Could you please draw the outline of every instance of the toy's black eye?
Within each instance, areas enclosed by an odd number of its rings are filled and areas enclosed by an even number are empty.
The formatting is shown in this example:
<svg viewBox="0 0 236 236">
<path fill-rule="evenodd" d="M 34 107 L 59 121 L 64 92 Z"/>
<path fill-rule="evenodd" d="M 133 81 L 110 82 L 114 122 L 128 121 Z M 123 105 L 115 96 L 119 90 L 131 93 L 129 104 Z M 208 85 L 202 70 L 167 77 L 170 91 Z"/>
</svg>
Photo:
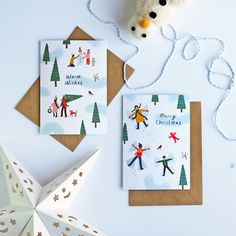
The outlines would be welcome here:
<svg viewBox="0 0 236 236">
<path fill-rule="evenodd" d="M 135 31 L 135 27 L 133 25 L 131 28 L 132 31 Z"/>
<path fill-rule="evenodd" d="M 142 37 L 145 38 L 148 36 L 146 34 L 142 34 Z"/>
<path fill-rule="evenodd" d="M 149 13 L 149 16 L 154 19 L 157 17 L 157 13 L 153 11 Z"/>
<path fill-rule="evenodd" d="M 159 2 L 161 6 L 165 6 L 167 3 L 167 1 L 165 0 L 159 0 Z"/>
</svg>

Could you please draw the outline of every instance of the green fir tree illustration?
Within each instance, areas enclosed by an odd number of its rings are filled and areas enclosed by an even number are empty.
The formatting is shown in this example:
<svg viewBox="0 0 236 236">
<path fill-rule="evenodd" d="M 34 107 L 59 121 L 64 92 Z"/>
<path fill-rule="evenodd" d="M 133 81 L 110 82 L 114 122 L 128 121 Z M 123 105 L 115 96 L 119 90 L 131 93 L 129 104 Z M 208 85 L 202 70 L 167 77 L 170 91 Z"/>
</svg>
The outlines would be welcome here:
<svg viewBox="0 0 236 236">
<path fill-rule="evenodd" d="M 184 95 L 179 95 L 178 100 L 177 109 L 180 109 L 181 113 L 182 113 L 185 108 L 186 110 L 186 107 Z"/>
<path fill-rule="evenodd" d="M 152 101 L 154 104 L 155 105 L 159 102 L 159 98 L 158 95 L 152 95 Z"/>
<path fill-rule="evenodd" d="M 70 94 L 66 94 L 65 97 L 67 101 L 67 102 L 71 102 L 76 100 L 84 96 L 80 95 L 76 95 Z"/>
<path fill-rule="evenodd" d="M 182 165 L 180 177 L 179 185 L 182 186 L 182 190 L 184 190 L 184 186 L 188 185 L 187 184 L 187 180 L 185 170 L 184 165 Z"/>
<path fill-rule="evenodd" d="M 59 69 L 58 70 L 57 58 L 55 58 L 55 59 L 52 72 L 51 77 L 51 82 L 52 80 L 55 84 L 55 87 L 57 87 L 57 82 L 61 81 L 60 80 Z"/>
<path fill-rule="evenodd" d="M 63 44 L 64 44 L 66 49 L 69 47 L 67 46 L 71 44 L 69 43 L 71 43 L 69 39 L 65 40 L 64 39 Z"/>
<path fill-rule="evenodd" d="M 122 134 L 124 145 L 126 142 L 127 140 L 128 142 L 128 132 L 126 123 L 124 123 Z"/>
<path fill-rule="evenodd" d="M 50 61 L 50 57 L 48 44 L 47 43 L 44 50 L 43 59 L 43 60 L 45 63 L 46 64 Z"/>
<path fill-rule="evenodd" d="M 96 102 L 95 101 L 93 112 L 92 123 L 96 124 L 95 125 L 95 128 L 97 128 L 97 123 L 100 123 L 100 119 L 98 107 Z"/>
<path fill-rule="evenodd" d="M 82 120 L 80 131 L 81 136 L 82 135 L 86 135 L 86 131 L 84 123 L 84 120 Z"/>
</svg>

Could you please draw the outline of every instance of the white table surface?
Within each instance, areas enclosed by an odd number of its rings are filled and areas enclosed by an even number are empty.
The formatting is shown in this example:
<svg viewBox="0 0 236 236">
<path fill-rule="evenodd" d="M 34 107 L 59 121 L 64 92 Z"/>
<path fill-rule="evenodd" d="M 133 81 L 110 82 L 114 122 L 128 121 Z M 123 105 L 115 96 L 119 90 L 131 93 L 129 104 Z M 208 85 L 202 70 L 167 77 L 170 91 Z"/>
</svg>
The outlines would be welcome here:
<svg viewBox="0 0 236 236">
<path fill-rule="evenodd" d="M 111 236 L 158 236 L 210 236 L 235 235 L 236 189 L 236 169 L 231 169 L 230 164 L 236 161 L 236 143 L 225 141 L 216 131 L 212 122 L 212 115 L 224 92 L 214 89 L 207 81 L 205 66 L 207 59 L 214 54 L 217 47 L 214 43 L 203 43 L 201 52 L 198 58 L 190 62 L 185 62 L 180 56 L 181 42 L 179 45 L 160 82 L 154 86 L 144 91 L 131 91 L 124 87 L 109 106 L 109 128 L 108 135 L 103 137 L 87 137 L 73 153 L 49 136 L 39 135 L 38 129 L 33 123 L 16 111 L 14 107 L 39 75 L 39 60 L 38 56 L 40 39 L 65 39 L 77 25 L 96 38 L 105 38 L 108 42 L 109 49 L 124 59 L 132 50 L 118 40 L 112 27 L 103 25 L 96 21 L 88 12 L 86 8 L 87 0 L 66 0 L 37 1 L 23 0 L 19 1 L 7 0 L 0 0 L 0 27 L 1 31 L 0 54 L 0 142 L 6 144 L 17 157 L 41 184 L 45 184 L 79 160 L 86 158 L 95 149 L 99 147 L 103 149 L 100 157 L 73 207 L 73 211 Z M 190 94 L 193 100 L 200 100 L 203 104 L 203 180 L 204 206 L 140 207 L 128 207 L 128 192 L 121 189 L 121 146 L 120 142 L 121 118 L 121 95 L 131 93 L 154 93 L 185 93 Z M 193 33 L 194 35 L 219 37 L 225 41 L 226 47 L 225 57 L 231 61 L 232 65 L 236 68 L 236 37 L 234 23 L 236 19 L 235 9 L 236 5 L 234 0 L 221 1 L 217 0 L 200 1 L 192 0 L 192 3 L 178 10 L 176 17 L 173 23 L 180 35 L 187 33 Z M 161 65 L 168 53 L 169 45 L 164 46 L 158 30 L 154 37 L 146 42 L 133 41 L 141 46 L 141 54 L 130 63 L 136 70 L 131 81 L 134 85 L 150 81 L 159 73 Z M 95 0 L 94 7 L 100 16 L 118 22 L 122 29 L 122 33 L 132 40 L 126 28 L 127 21 L 134 11 L 136 0 Z M 227 103 L 223 108 L 219 116 L 225 131 L 236 136 L 236 92 L 234 88 Z"/>
</svg>

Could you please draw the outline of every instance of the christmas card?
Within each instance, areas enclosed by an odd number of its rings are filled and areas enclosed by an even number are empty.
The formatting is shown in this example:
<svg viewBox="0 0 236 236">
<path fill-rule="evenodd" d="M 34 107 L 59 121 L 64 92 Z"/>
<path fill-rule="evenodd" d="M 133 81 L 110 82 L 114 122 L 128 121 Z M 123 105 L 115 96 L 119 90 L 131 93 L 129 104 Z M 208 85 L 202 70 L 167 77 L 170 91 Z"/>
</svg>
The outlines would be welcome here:
<svg viewBox="0 0 236 236">
<path fill-rule="evenodd" d="M 60 40 L 54 41 L 41 41 L 40 50 L 40 106 L 40 130 L 42 134 L 80 134 L 84 135 L 89 134 L 106 134 L 107 126 L 107 51 L 106 41 L 101 40 Z"/>
<path fill-rule="evenodd" d="M 190 189 L 190 104 L 189 97 L 185 95 L 128 95 L 123 97 L 123 128 L 122 132 L 123 146 L 123 185 L 124 189 L 133 190 L 179 190 Z"/>
</svg>

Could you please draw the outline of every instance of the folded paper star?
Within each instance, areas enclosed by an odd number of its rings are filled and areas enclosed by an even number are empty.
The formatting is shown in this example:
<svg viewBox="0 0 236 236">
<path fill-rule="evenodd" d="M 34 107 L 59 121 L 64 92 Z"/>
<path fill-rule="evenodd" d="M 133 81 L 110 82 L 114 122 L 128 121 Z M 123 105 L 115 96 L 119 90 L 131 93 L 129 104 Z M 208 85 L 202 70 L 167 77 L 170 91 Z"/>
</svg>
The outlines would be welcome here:
<svg viewBox="0 0 236 236">
<path fill-rule="evenodd" d="M 104 234 L 79 218 L 72 215 L 68 210 L 76 196 L 76 195 L 100 151 L 96 151 L 88 160 L 81 165 L 76 166 L 67 171 L 50 183 L 43 187 L 17 162 L 12 158 L 12 154 L 4 147 L 0 147 L 0 168 L 1 188 L 1 192 L 6 186 L 9 205 L 0 209 L 0 235 L 9 236 L 85 236 L 104 235 Z M 2 197 L 5 193 L 1 193 Z M 1 206 L 1 198 L 0 200 L 0 208 Z"/>
</svg>

